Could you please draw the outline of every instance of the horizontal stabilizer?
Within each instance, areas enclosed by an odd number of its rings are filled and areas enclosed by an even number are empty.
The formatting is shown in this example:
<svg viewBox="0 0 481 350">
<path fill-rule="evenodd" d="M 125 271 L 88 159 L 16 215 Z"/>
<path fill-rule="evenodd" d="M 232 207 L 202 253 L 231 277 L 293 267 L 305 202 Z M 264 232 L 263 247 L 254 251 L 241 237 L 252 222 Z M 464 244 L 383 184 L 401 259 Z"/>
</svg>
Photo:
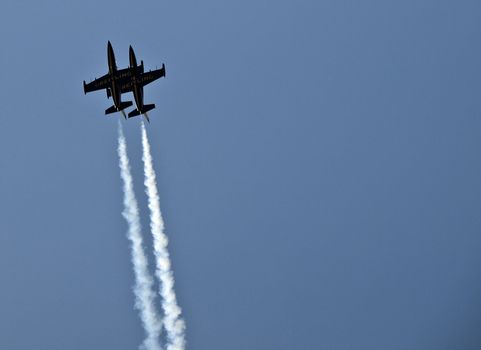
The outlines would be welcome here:
<svg viewBox="0 0 481 350">
<path fill-rule="evenodd" d="M 139 116 L 141 114 L 138 110 L 134 110 L 130 112 L 129 111 L 128 117 L 131 118 L 137 116 Z"/>
<path fill-rule="evenodd" d="M 142 111 L 143 114 L 146 113 L 151 110 L 155 108 L 155 104 L 147 104 L 145 105 L 144 106 L 144 107 Z"/>
<path fill-rule="evenodd" d="M 125 101 L 120 103 L 120 108 L 118 108 L 114 105 L 105 110 L 105 114 L 111 114 L 120 111 L 124 110 L 126 108 L 131 106 L 132 105 L 132 101 Z"/>
<path fill-rule="evenodd" d="M 148 104 L 144 105 L 142 110 L 140 111 L 136 109 L 132 111 L 128 114 L 128 117 L 131 118 L 137 116 L 141 115 L 139 114 L 144 114 L 151 110 L 155 108 L 155 104 Z"/>
</svg>

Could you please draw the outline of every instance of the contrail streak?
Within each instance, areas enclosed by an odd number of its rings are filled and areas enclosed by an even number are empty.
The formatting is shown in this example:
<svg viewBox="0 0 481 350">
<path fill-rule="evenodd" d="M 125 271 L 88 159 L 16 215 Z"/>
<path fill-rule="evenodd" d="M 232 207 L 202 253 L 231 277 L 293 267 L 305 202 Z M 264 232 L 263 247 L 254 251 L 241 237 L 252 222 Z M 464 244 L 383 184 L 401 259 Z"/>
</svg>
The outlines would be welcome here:
<svg viewBox="0 0 481 350">
<path fill-rule="evenodd" d="M 169 254 L 167 247 L 168 243 L 168 239 L 164 232 L 164 224 L 161 213 L 155 173 L 147 135 L 144 122 L 142 122 L 142 140 L 144 169 L 146 192 L 148 196 L 148 204 L 150 211 L 150 225 L 154 243 L 154 251 L 156 263 L 156 274 L 160 282 L 160 294 L 162 298 L 162 306 L 164 313 L 164 325 L 167 332 L 167 338 L 168 342 L 167 347 L 168 350 L 185 350 L 185 338 L 184 334 L 185 328 L 185 324 L 183 320 L 180 316 L 181 310 L 177 303 L 176 296 L 174 289 L 174 281 Z"/>
<path fill-rule="evenodd" d="M 150 350 L 161 350 L 159 343 L 160 332 L 162 326 L 154 304 L 155 294 L 153 287 L 153 279 L 148 270 L 148 263 L 142 245 L 142 239 L 138 205 L 133 188 L 133 180 L 131 175 L 126 143 L 121 124 L 119 120 L 118 133 L 118 146 L 119 164 L 123 186 L 124 197 L 123 201 L 124 205 L 124 209 L 122 213 L 128 224 L 128 238 L 131 242 L 131 256 L 135 277 L 134 291 L 135 299 L 135 306 L 138 311 L 146 334 L 146 338 L 141 346 L 141 349 Z"/>
</svg>

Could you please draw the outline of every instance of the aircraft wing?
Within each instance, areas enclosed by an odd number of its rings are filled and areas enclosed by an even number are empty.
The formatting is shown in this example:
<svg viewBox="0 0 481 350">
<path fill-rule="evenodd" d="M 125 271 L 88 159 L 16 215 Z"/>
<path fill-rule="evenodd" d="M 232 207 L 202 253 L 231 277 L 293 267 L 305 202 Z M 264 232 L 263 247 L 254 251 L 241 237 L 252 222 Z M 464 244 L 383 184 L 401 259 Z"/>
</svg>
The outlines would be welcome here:
<svg viewBox="0 0 481 350">
<path fill-rule="evenodd" d="M 140 79 L 141 85 L 144 86 L 150 83 L 155 80 L 165 76 L 165 65 L 163 64 L 161 69 L 159 69 L 147 72 L 141 74 Z"/>
<path fill-rule="evenodd" d="M 108 74 L 96 79 L 89 83 L 83 83 L 84 87 L 84 92 L 85 94 L 89 92 L 105 89 L 109 86 L 110 82 L 110 78 Z"/>
<path fill-rule="evenodd" d="M 120 89 L 121 93 L 124 93 L 133 91 L 133 84 L 132 80 L 125 80 L 120 82 Z"/>
<path fill-rule="evenodd" d="M 110 87 L 110 74 L 105 75 L 96 79 L 89 83 L 84 83 L 84 92 L 86 93 L 94 91 L 106 89 Z M 132 73 L 130 67 L 125 69 L 121 69 L 116 71 L 115 76 L 115 80 L 121 84 L 121 86 L 130 83 Z M 131 87 L 130 90 L 126 90 L 121 92 L 126 92 L 131 91 Z"/>
<path fill-rule="evenodd" d="M 116 80 L 121 82 L 121 84 L 125 82 L 126 81 L 130 81 L 132 76 L 132 70 L 129 68 L 124 68 L 126 69 L 121 69 L 117 70 L 116 75 L 115 73 L 116 79 Z"/>
</svg>

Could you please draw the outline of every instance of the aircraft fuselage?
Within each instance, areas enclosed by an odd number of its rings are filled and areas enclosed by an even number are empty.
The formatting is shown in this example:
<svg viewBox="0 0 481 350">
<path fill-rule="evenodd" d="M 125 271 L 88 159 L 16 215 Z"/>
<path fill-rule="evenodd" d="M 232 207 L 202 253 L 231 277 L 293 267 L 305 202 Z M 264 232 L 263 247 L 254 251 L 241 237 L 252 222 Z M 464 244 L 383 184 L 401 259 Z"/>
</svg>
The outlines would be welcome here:
<svg viewBox="0 0 481 350">
<path fill-rule="evenodd" d="M 136 57 L 132 46 L 130 46 L 129 51 L 129 61 L 132 74 L 131 81 L 132 79 L 132 89 L 135 101 L 137 106 L 137 110 L 142 111 L 144 103 L 143 102 L 143 86 L 138 78 L 143 71 L 143 63 L 139 68 L 137 65 Z"/>
<path fill-rule="evenodd" d="M 119 106 L 121 105 L 121 92 L 117 84 L 117 68 L 115 59 L 115 55 L 110 41 L 108 43 L 108 61 L 110 80 L 110 90 L 114 103 L 115 107 L 119 110 Z"/>
</svg>

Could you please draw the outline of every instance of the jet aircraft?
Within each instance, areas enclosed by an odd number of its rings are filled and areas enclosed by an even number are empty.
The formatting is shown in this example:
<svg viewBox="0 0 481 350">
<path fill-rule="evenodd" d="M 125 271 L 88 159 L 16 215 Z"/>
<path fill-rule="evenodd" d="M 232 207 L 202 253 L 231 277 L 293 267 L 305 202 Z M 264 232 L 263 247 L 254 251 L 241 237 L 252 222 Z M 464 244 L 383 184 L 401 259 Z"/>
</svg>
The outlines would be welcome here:
<svg viewBox="0 0 481 350">
<path fill-rule="evenodd" d="M 105 115 L 110 114 L 118 111 L 122 111 L 126 108 L 132 105 L 132 101 L 121 101 L 121 95 L 122 91 L 121 89 L 123 82 L 127 82 L 131 79 L 132 69 L 128 68 L 124 69 L 117 69 L 114 52 L 110 41 L 108 41 L 107 49 L 109 72 L 101 77 L 89 83 L 83 82 L 84 91 L 85 95 L 89 92 L 106 89 L 108 97 L 112 96 L 113 98 L 114 105 L 105 110 Z"/>
<path fill-rule="evenodd" d="M 131 73 L 130 78 L 130 86 L 122 86 L 122 91 L 127 90 L 125 91 L 132 90 L 136 104 L 136 109 L 127 114 L 129 118 L 143 114 L 148 122 L 149 120 L 147 112 L 155 108 L 155 104 L 144 104 L 143 97 L 143 87 L 153 81 L 165 76 L 165 64 L 162 64 L 162 68 L 144 73 L 143 60 L 139 66 L 137 66 L 136 56 L 131 45 L 129 48 L 129 60 Z"/>
<path fill-rule="evenodd" d="M 153 81 L 165 76 L 165 67 L 164 63 L 160 69 L 152 70 L 148 72 L 144 72 L 143 60 L 140 65 L 137 65 L 136 57 L 132 46 L 129 47 L 129 68 L 117 70 L 114 53 L 110 41 L 108 43 L 108 53 L 109 73 L 87 84 L 84 82 L 84 90 L 85 94 L 88 92 L 105 89 L 108 98 L 113 97 L 114 105 L 106 110 L 104 114 L 109 114 L 121 110 L 125 117 L 123 110 L 132 105 L 131 101 L 121 102 L 121 94 L 132 91 L 136 104 L 136 109 L 127 114 L 129 118 L 143 114 L 150 123 L 147 112 L 155 108 L 155 104 L 144 104 L 143 97 L 143 87 Z"/>
</svg>

